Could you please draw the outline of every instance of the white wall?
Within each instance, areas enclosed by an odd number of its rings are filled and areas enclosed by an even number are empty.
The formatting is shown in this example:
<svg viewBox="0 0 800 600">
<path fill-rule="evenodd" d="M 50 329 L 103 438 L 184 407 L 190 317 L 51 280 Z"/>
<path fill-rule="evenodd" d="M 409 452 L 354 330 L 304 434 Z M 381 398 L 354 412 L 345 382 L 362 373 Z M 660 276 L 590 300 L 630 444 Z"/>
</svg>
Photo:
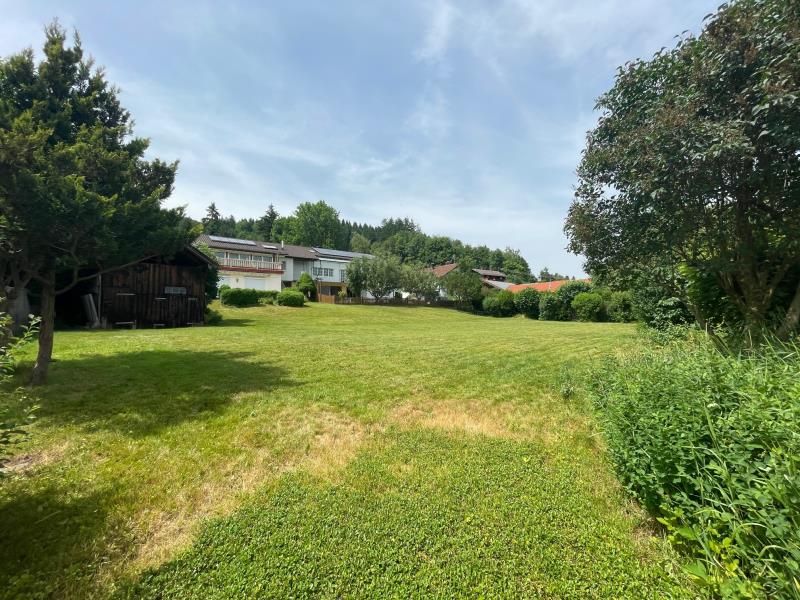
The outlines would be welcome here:
<svg viewBox="0 0 800 600">
<path fill-rule="evenodd" d="M 280 291 L 282 287 L 280 274 L 259 274 L 220 270 L 220 278 L 219 285 L 227 284 L 232 288 L 248 288 L 262 290 L 271 290 Z"/>
</svg>

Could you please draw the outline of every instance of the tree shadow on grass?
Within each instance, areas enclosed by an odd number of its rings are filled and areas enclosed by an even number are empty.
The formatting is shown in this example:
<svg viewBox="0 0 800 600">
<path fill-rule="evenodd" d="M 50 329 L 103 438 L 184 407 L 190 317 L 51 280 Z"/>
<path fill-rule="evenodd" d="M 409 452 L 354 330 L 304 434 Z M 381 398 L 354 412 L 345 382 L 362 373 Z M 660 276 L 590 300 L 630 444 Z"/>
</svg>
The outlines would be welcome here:
<svg viewBox="0 0 800 600">
<path fill-rule="evenodd" d="M 39 490 L 14 493 L 8 499 L 0 500 L 0 588 L 13 598 L 59 597 L 64 595 L 62 574 L 66 568 L 71 569 L 73 582 L 83 580 L 88 586 L 99 564 L 95 559 L 98 540 L 109 533 L 106 508 L 109 497 L 101 492 L 84 493 L 52 485 L 47 485 Z"/>
<path fill-rule="evenodd" d="M 268 393 L 278 388 L 297 384 L 289 380 L 283 368 L 251 359 L 253 355 L 247 352 L 150 350 L 84 357 L 72 360 L 60 360 L 52 365 L 48 385 L 39 391 L 37 419 L 44 424 L 78 424 L 90 430 L 112 430 L 134 436 L 146 436 L 187 421 L 208 418 L 223 412 L 239 393 L 256 392 Z"/>
</svg>

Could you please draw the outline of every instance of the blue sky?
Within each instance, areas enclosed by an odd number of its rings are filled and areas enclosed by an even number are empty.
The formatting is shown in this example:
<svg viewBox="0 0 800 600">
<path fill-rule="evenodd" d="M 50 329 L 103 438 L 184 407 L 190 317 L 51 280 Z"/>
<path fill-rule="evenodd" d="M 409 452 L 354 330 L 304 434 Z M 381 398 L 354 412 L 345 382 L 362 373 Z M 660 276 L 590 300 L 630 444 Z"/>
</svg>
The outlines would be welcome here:
<svg viewBox="0 0 800 600">
<path fill-rule="evenodd" d="M 702 19 L 720 0 L 516 0 L 338 1 L 206 2 L 202 1 L 72 2 L 2 1 L 0 56 L 42 43 L 42 26 L 56 16 L 64 26 L 80 30 L 84 46 L 122 89 L 123 104 L 134 114 L 137 134 L 152 138 L 151 154 L 181 163 L 171 204 L 187 204 L 189 214 L 199 219 L 213 200 L 224 214 L 258 217 L 273 202 L 281 214 L 289 214 L 300 201 L 326 200 L 346 219 L 376 223 L 388 216 L 412 217 L 427 233 L 453 236 L 468 243 L 520 249 L 535 271 L 544 266 L 573 275 L 580 275 L 582 259 L 566 252 L 562 226 L 571 197 L 585 132 L 594 125 L 594 99 L 611 85 L 616 67 L 631 58 L 648 56 L 685 30 L 698 31 Z"/>
</svg>

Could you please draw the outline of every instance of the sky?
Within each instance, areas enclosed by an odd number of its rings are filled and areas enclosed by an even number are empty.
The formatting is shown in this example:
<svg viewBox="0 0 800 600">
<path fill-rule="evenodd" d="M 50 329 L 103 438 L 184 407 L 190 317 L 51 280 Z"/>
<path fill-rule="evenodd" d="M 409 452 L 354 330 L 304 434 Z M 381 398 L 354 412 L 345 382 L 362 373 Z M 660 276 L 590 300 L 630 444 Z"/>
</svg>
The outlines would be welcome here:
<svg viewBox="0 0 800 600">
<path fill-rule="evenodd" d="M 428 235 L 447 235 L 469 244 L 518 248 L 536 273 L 543 267 L 569 275 L 582 275 L 582 258 L 568 253 L 562 225 L 572 198 L 585 133 L 596 124 L 595 99 L 612 85 L 617 67 L 629 59 L 649 57 L 684 31 L 699 32 L 703 17 L 715 9 L 720 0 L 405 0 L 225 2 L 194 0 L 80 1 L 0 0 L 0 57 L 43 43 L 43 26 L 56 17 L 66 28 L 79 30 L 84 47 L 122 90 L 121 99 L 136 121 L 135 134 L 151 138 L 150 156 L 181 161 L 170 205 L 185 205 L 190 216 L 200 219 L 212 201 L 225 216 L 258 217 L 271 202 L 281 214 L 290 214 L 299 202 L 323 200 L 334 206 L 345 220 L 374 223 L 388 217 L 412 217 Z"/>
</svg>

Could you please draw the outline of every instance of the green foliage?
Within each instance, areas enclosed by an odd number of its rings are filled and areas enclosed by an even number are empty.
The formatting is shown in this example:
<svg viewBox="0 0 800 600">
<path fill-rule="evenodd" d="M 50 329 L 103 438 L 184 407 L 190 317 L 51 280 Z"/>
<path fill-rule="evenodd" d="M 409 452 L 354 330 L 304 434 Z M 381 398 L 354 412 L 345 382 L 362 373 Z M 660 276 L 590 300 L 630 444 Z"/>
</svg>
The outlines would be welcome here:
<svg viewBox="0 0 800 600">
<path fill-rule="evenodd" d="M 449 297 L 457 302 L 466 305 L 472 305 L 482 300 L 482 286 L 480 277 L 474 272 L 464 269 L 456 269 L 447 274 L 442 280 L 444 288 Z"/>
<path fill-rule="evenodd" d="M 615 291 L 610 293 L 606 301 L 606 313 L 610 321 L 621 323 L 633 321 L 634 317 L 632 299 L 632 294 L 628 291 Z"/>
<path fill-rule="evenodd" d="M 277 297 L 280 291 L 274 290 L 269 290 L 265 291 L 259 291 L 258 305 L 265 306 L 274 304 Z"/>
<path fill-rule="evenodd" d="M 538 291 L 534 289 L 528 288 L 522 290 L 514 295 L 514 303 L 517 312 L 524 315 L 529 318 L 534 319 L 538 319 L 539 315 L 540 295 Z"/>
<path fill-rule="evenodd" d="M 275 304 L 280 306 L 297 307 L 303 307 L 306 299 L 305 295 L 296 289 L 288 288 L 278 293 L 275 299 Z"/>
<path fill-rule="evenodd" d="M 346 278 L 349 291 L 356 297 L 361 297 L 362 293 L 367 287 L 367 277 L 369 269 L 369 261 L 373 259 L 365 257 L 360 257 L 353 260 L 347 265 L 346 274 Z"/>
<path fill-rule="evenodd" d="M 241 307 L 255 306 L 260 304 L 261 299 L 266 299 L 269 304 L 277 295 L 277 292 L 273 290 L 268 291 L 245 288 L 225 288 L 220 293 L 220 300 L 222 304 L 226 306 Z"/>
<path fill-rule="evenodd" d="M 415 264 L 403 264 L 401 274 L 401 289 L 412 294 L 417 298 L 430 300 L 436 298 L 438 294 L 440 283 L 439 278 L 430 270 Z"/>
<path fill-rule="evenodd" d="M 554 321 L 563 320 L 563 315 L 562 304 L 555 294 L 556 293 L 541 293 L 539 303 L 539 320 Z"/>
<path fill-rule="evenodd" d="M 316 299 L 316 294 L 317 292 L 316 285 L 310 274 L 303 272 L 298 279 L 296 286 L 297 289 L 307 297 L 305 298 L 312 300 Z"/>
<path fill-rule="evenodd" d="M 685 303 L 677 297 L 665 295 L 667 291 L 661 286 L 653 285 L 645 285 L 641 287 L 634 287 L 631 294 L 632 310 L 635 319 L 650 327 L 660 330 L 665 330 L 678 325 L 686 325 L 694 320 Z"/>
<path fill-rule="evenodd" d="M 222 284 L 218 289 L 218 296 L 221 296 L 222 292 L 226 290 L 231 289 L 231 286 L 227 284 Z"/>
<path fill-rule="evenodd" d="M 508 317 L 512 316 L 516 313 L 515 298 L 512 292 L 506 290 L 502 290 L 497 292 L 491 293 L 483 298 L 482 307 L 485 313 L 495 317 Z"/>
<path fill-rule="evenodd" d="M 688 570 L 697 579 L 723 597 L 796 598 L 798 593 L 796 576 L 800 568 L 800 365 L 797 349 L 784 354 L 770 349 L 748 357 L 725 356 L 706 344 L 682 342 L 610 362 L 593 380 L 591 394 L 603 423 L 608 445 L 623 484 L 669 529 L 673 543 L 696 559 Z"/>
<path fill-rule="evenodd" d="M 208 267 L 205 285 L 205 295 L 206 307 L 217 297 L 220 291 L 218 287 L 219 281 L 219 269 L 217 265 L 217 260 L 214 254 L 206 244 L 198 244 L 197 249 L 208 257 L 212 259 L 214 265 Z"/>
<path fill-rule="evenodd" d="M 577 316 L 572 306 L 572 303 L 576 296 L 582 293 L 593 291 L 590 283 L 583 281 L 572 281 L 561 286 L 555 293 L 560 305 L 559 309 L 561 314 L 560 320 L 574 320 Z"/>
<path fill-rule="evenodd" d="M 222 314 L 218 311 L 210 307 L 206 307 L 204 313 L 204 321 L 205 325 L 213 326 L 221 324 L 223 320 Z"/>
<path fill-rule="evenodd" d="M 701 327 L 721 323 L 745 329 L 745 337 L 758 341 L 773 333 L 785 340 L 797 330 L 800 316 L 800 156 L 797 150 L 800 138 L 800 4 L 783 0 L 741 0 L 724 4 L 706 22 L 701 36 L 682 36 L 673 50 L 661 50 L 649 61 L 632 61 L 619 70 L 614 86 L 597 101 L 602 114 L 598 125 L 587 137 L 587 145 L 578 173 L 580 180 L 565 228 L 573 251 L 586 256 L 588 271 L 623 275 L 665 263 L 674 271 L 683 266 L 691 270 L 699 288 L 692 298 L 693 311 Z"/>
<path fill-rule="evenodd" d="M 0 405 L 0 478 L 4 477 L 2 468 L 10 456 L 10 447 L 28 438 L 26 427 L 34 421 L 36 407 L 27 390 L 23 388 L 9 389 L 13 384 L 13 378 L 16 366 L 17 357 L 21 349 L 34 338 L 38 323 L 37 319 L 32 320 L 19 337 L 11 334 L 12 322 L 11 316 L 4 312 L 0 312 L 0 394 L 5 396 L 5 402 Z"/>
<path fill-rule="evenodd" d="M 590 322 L 603 320 L 604 314 L 604 303 L 602 295 L 597 292 L 579 292 L 573 299 L 571 303 L 571 307 L 578 320 Z"/>
<path fill-rule="evenodd" d="M 390 255 L 380 256 L 365 260 L 363 264 L 366 274 L 364 287 L 375 299 L 380 299 L 386 296 L 391 292 L 401 287 L 401 265 L 399 259 Z"/>
<path fill-rule="evenodd" d="M 52 351 L 55 295 L 73 288 L 80 280 L 153 255 L 171 254 L 197 235 L 180 209 L 163 210 L 162 205 L 172 192 L 177 163 L 167 164 L 157 159 L 147 160 L 148 139 L 132 137 L 132 116 L 119 104 L 118 91 L 84 54 L 77 34 L 71 48 L 67 45 L 67 33 L 56 23 L 47 26 L 42 60 L 37 66 L 32 49 L 0 60 L 0 212 L 3 226 L 0 241 L 0 291 L 9 285 L 22 290 L 32 278 L 41 284 L 40 294 L 42 310 L 37 361 L 33 373 L 33 383 L 44 383 Z"/>
<path fill-rule="evenodd" d="M 350 241 L 350 250 L 354 252 L 358 252 L 368 254 L 371 252 L 371 244 L 370 240 L 363 235 L 357 232 L 352 234 Z"/>
</svg>

